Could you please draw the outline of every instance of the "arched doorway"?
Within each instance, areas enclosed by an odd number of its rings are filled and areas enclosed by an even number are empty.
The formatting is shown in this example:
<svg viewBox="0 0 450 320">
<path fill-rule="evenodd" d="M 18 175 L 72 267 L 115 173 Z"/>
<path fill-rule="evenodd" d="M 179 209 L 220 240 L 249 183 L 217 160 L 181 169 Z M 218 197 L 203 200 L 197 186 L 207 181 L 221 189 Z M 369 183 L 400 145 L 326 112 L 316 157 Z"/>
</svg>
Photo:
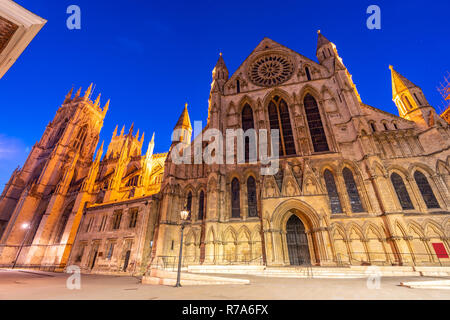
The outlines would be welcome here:
<svg viewBox="0 0 450 320">
<path fill-rule="evenodd" d="M 310 256 L 308 243 L 308 239 L 305 231 L 305 227 L 302 221 L 294 214 L 288 219 L 286 226 L 286 237 L 289 256 L 289 260 L 291 265 L 309 265 L 311 260 L 310 261 Z"/>
</svg>

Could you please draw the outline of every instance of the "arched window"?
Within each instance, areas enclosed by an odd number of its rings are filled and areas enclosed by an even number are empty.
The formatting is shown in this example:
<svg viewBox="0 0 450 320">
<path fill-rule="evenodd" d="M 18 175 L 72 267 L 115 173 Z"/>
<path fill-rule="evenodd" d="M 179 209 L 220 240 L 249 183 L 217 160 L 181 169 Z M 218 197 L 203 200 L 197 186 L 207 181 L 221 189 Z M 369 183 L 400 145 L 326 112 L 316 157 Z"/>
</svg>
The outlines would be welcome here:
<svg viewBox="0 0 450 320">
<path fill-rule="evenodd" d="M 399 201 L 403 210 L 409 210 L 414 209 L 414 207 L 411 200 L 403 180 L 401 176 L 394 172 L 391 176 L 391 181 L 393 185 Z"/>
<path fill-rule="evenodd" d="M 242 113 L 242 128 L 245 134 L 246 131 L 250 129 L 254 129 L 254 125 L 253 112 L 251 108 L 247 103 L 243 108 Z M 250 138 L 246 136 L 244 142 L 245 161 L 249 163 L 250 155 Z M 256 161 L 256 154 L 257 150 L 255 145 L 252 149 L 253 152 L 252 153 L 251 161 Z"/>
<path fill-rule="evenodd" d="M 189 213 L 187 220 L 190 220 L 191 218 L 192 201 L 192 192 L 189 192 L 187 197 L 186 208 L 186 209 Z"/>
<path fill-rule="evenodd" d="M 288 107 L 286 103 L 283 99 L 278 96 L 274 96 L 270 102 L 268 108 L 269 115 L 270 125 L 271 130 L 279 130 L 280 138 L 280 154 L 284 156 L 289 155 L 293 155 L 296 153 L 295 146 L 291 124 L 290 119 Z"/>
<path fill-rule="evenodd" d="M 329 198 L 331 210 L 332 213 L 342 213 L 342 209 L 341 204 L 338 193 L 333 174 L 327 169 L 324 173 L 324 178 L 326 186 L 327 191 Z"/>
<path fill-rule="evenodd" d="M 305 67 L 305 71 L 307 78 L 308 82 L 309 81 L 311 80 L 311 76 L 310 71 L 308 67 Z"/>
<path fill-rule="evenodd" d="M 247 181 L 247 186 L 248 216 L 251 217 L 256 217 L 258 216 L 257 211 L 257 202 L 256 187 L 256 183 L 254 177 L 250 176 Z"/>
<path fill-rule="evenodd" d="M 407 95 L 403 96 L 403 100 L 405 105 L 409 110 L 410 108 L 411 110 L 412 106 L 407 96 L 405 96 Z"/>
<path fill-rule="evenodd" d="M 82 146 L 83 146 L 87 135 L 87 125 L 81 127 L 77 135 L 73 145 L 75 149 L 77 149 Z"/>
<path fill-rule="evenodd" d="M 424 201 L 429 209 L 436 208 L 440 208 L 439 204 L 427 179 L 423 173 L 419 171 L 414 172 L 414 178 L 419 189 L 422 195 Z"/>
<path fill-rule="evenodd" d="M 396 122 L 393 122 L 393 125 L 396 130 L 398 130 L 398 127 Z"/>
<path fill-rule="evenodd" d="M 205 198 L 204 192 L 203 189 L 200 193 L 199 200 L 198 219 L 199 220 L 203 220 L 204 216 Z"/>
<path fill-rule="evenodd" d="M 237 93 L 240 93 L 240 81 L 238 80 L 236 80 L 236 85 Z"/>
<path fill-rule="evenodd" d="M 384 122 L 383 121 L 383 126 L 385 131 L 388 131 L 389 130 L 386 123 Z"/>
<path fill-rule="evenodd" d="M 372 132 L 376 132 L 376 127 L 374 122 L 371 122 L 369 123 L 371 128 Z"/>
<path fill-rule="evenodd" d="M 315 152 L 320 152 L 329 151 L 329 149 L 326 137 L 321 118 L 319 110 L 317 103 L 315 99 L 311 94 L 307 94 L 304 99 L 305 111 L 309 128 L 311 138 Z"/>
<path fill-rule="evenodd" d="M 347 192 L 350 202 L 352 212 L 364 212 L 364 209 L 361 202 L 360 197 L 354 178 L 353 174 L 350 169 L 344 167 L 343 172 L 343 176 L 347 191 Z"/>
<path fill-rule="evenodd" d="M 232 214 L 232 218 L 239 218 L 240 216 L 240 184 L 237 178 L 232 179 L 231 190 L 231 200 Z"/>
</svg>

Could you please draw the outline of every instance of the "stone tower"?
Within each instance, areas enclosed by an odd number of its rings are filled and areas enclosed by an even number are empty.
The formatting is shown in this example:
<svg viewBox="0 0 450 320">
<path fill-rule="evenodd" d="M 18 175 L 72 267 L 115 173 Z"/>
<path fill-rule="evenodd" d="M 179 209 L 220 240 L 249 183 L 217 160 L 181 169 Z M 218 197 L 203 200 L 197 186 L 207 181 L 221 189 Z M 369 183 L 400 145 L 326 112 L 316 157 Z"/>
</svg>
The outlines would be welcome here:
<svg viewBox="0 0 450 320">
<path fill-rule="evenodd" d="M 47 264 L 59 264 L 59 259 L 68 241 L 77 207 L 76 198 L 77 193 L 81 190 L 83 181 L 90 169 L 104 119 L 109 106 L 109 101 L 101 108 L 99 94 L 95 101 L 91 101 L 93 87 L 92 83 L 82 97 L 80 88 L 73 98 L 71 89 L 63 103 L 58 109 L 54 118 L 48 125 L 40 141 L 34 145 L 23 167 L 16 170 L 1 195 L 0 202 L 1 244 L 6 246 L 0 249 L 0 259 L 2 264 L 8 264 L 16 260 L 17 250 L 16 246 L 23 244 L 37 247 L 25 248 L 20 256 L 24 257 L 22 263 L 33 264 L 41 264 L 44 257 L 50 255 L 51 257 Z"/>
</svg>

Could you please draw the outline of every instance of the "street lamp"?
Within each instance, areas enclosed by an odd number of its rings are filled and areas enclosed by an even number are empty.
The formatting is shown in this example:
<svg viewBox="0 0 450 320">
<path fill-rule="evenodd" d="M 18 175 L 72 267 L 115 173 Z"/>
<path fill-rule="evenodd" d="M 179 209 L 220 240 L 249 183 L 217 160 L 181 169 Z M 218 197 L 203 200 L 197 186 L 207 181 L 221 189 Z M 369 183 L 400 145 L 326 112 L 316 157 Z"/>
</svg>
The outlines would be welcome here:
<svg viewBox="0 0 450 320">
<path fill-rule="evenodd" d="M 179 255 L 178 267 L 177 276 L 177 281 L 175 287 L 181 287 L 180 280 L 181 267 L 182 255 L 183 237 L 183 233 L 185 225 L 184 222 L 187 218 L 189 215 L 189 211 L 185 209 L 180 212 L 181 220 L 181 237 Z"/>
<path fill-rule="evenodd" d="M 27 223 L 23 223 L 21 227 L 22 229 L 27 230 L 27 231 L 23 240 L 17 254 L 12 267 L 14 269 L 16 265 L 23 247 L 24 245 L 24 243 L 28 235 L 28 232 L 30 228 L 30 225 Z"/>
</svg>

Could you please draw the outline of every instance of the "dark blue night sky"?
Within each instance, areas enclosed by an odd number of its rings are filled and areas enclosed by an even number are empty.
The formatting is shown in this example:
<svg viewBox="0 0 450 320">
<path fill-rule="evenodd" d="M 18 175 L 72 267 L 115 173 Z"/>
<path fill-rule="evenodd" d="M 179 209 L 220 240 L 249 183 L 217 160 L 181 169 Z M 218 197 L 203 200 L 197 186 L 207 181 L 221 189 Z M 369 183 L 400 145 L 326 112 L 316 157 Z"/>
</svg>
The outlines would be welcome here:
<svg viewBox="0 0 450 320">
<path fill-rule="evenodd" d="M 134 0 L 121 1 L 79 0 L 15 0 L 23 6 L 49 21 L 15 64 L 0 81 L 0 103 L 2 114 L 0 121 L 0 185 L 4 185 L 15 167 L 22 165 L 31 147 L 36 143 L 71 87 L 83 87 L 83 92 L 92 81 L 96 86 L 93 97 L 102 92 L 102 106 L 110 97 L 111 103 L 101 135 L 107 145 L 116 124 L 130 126 L 132 122 L 150 138 L 153 131 L 157 132 L 155 152 L 168 151 L 173 127 L 187 100 L 191 119 L 206 121 L 212 70 L 221 51 L 231 75 L 264 37 L 268 37 L 314 60 L 318 29 L 334 43 L 350 72 L 364 102 L 386 111 L 398 114 L 392 99 L 389 64 L 422 88 L 430 103 L 440 110 L 442 102 L 436 88 L 450 69 L 449 1 L 299 1 L 156 1 Z M 366 26 L 366 9 L 372 3 L 381 7 L 382 30 L 369 30 Z M 82 12 L 81 30 L 70 30 L 66 28 L 67 6 L 77 4 Z"/>
</svg>

